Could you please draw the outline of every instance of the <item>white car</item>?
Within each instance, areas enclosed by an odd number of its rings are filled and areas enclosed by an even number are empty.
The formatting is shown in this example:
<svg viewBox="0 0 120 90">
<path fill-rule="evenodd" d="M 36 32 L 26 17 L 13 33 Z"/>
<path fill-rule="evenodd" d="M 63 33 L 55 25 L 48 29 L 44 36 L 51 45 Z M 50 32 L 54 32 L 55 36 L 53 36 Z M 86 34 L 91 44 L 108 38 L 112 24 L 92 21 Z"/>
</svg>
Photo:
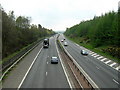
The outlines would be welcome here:
<svg viewBox="0 0 120 90">
<path fill-rule="evenodd" d="M 61 40 L 62 43 L 64 40 Z"/>
<path fill-rule="evenodd" d="M 64 42 L 64 46 L 68 46 L 68 43 L 66 42 Z"/>
</svg>

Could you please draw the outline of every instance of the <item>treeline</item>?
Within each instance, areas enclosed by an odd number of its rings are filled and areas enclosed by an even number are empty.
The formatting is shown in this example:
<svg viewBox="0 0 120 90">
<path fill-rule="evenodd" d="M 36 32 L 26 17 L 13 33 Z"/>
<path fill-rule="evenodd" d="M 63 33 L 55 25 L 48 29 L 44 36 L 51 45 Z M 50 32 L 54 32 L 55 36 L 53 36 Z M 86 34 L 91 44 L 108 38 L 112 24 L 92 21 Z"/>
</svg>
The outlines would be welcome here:
<svg viewBox="0 0 120 90">
<path fill-rule="evenodd" d="M 67 29 L 64 34 L 69 37 L 72 38 L 77 38 L 75 37 L 83 38 L 78 42 L 83 43 L 87 43 L 85 44 L 89 43 L 90 44 L 95 48 L 102 46 L 110 46 L 120 48 L 120 10 L 119 8 L 118 12 L 111 11 L 111 12 L 105 14 L 100 16 L 96 16 L 92 19 L 91 20 L 83 21 L 79 24 L 72 26 L 74 27 L 67 28 Z M 117 57 L 119 57 L 120 59 L 120 50 L 119 52 L 117 48 L 117 50 L 112 48 L 113 49 L 110 49 L 115 51 L 112 53 L 117 52 Z"/>
<path fill-rule="evenodd" d="M 51 30 L 47 29 L 43 27 L 39 24 L 40 25 L 33 25 L 35 24 L 30 25 L 30 21 L 31 19 L 30 17 L 20 16 L 19 16 L 16 18 L 13 11 L 12 11 L 7 14 L 2 8 L 2 58 L 4 58 L 13 53 L 14 52 L 15 52 L 28 45 L 29 44 L 33 43 L 33 42 L 38 40 L 40 38 L 48 36 L 55 34 L 55 32 Z"/>
</svg>

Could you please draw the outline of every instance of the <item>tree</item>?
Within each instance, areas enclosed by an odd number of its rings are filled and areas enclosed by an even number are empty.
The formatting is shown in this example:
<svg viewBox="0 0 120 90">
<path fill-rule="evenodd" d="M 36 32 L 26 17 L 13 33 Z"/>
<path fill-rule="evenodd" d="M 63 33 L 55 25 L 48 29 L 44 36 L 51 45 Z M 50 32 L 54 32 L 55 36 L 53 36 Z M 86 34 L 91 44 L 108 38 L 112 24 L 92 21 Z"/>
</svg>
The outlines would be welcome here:
<svg viewBox="0 0 120 90">
<path fill-rule="evenodd" d="M 72 38 L 74 37 L 78 37 L 85 38 L 89 39 L 94 47 L 98 47 L 104 45 L 113 45 L 113 44 L 117 46 L 119 46 L 120 45 L 120 8 L 118 11 L 118 13 L 117 13 L 113 11 L 112 11 L 108 13 L 107 13 L 104 15 L 97 17 L 96 16 L 92 19 L 91 20 L 83 21 L 79 24 L 75 25 L 72 27 L 69 28 L 69 30 L 68 28 L 64 34 Z M 118 14 L 118 18 L 116 18 L 117 16 Z M 118 25 L 119 27 L 117 30 Z M 118 20 L 119 18 L 119 21 L 116 20 Z"/>
<path fill-rule="evenodd" d="M 2 8 L 2 42 L 3 40 L 2 47 L 3 45 L 2 50 L 2 58 L 4 58 L 13 53 L 32 43 L 38 40 L 38 39 L 43 37 L 44 36 L 48 36 L 53 34 L 54 33 L 53 31 L 49 31 L 49 29 L 45 28 L 41 28 L 43 27 L 39 24 L 37 28 L 37 25 L 32 24 L 31 26 L 30 23 L 31 18 L 29 17 L 21 16 L 17 16 L 19 17 L 15 18 L 14 11 L 10 11 L 8 15 Z"/>
</svg>

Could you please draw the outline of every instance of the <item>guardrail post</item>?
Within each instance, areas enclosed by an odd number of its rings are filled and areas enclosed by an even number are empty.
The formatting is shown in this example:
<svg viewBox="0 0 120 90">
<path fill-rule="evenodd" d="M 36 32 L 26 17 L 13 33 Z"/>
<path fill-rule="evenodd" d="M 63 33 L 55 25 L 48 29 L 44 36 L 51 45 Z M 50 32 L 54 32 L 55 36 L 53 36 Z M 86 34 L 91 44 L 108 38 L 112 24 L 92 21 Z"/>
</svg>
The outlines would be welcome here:
<svg viewBox="0 0 120 90">
<path fill-rule="evenodd" d="M 82 74 L 80 71 L 80 76 Z"/>
<path fill-rule="evenodd" d="M 75 64 L 75 70 L 77 68 Z"/>
<path fill-rule="evenodd" d="M 75 66 L 75 69 L 76 67 L 79 72 L 80 70 L 80 75 L 83 76 L 83 80 L 87 82 L 85 83 L 88 83 L 88 87 L 89 85 L 91 90 L 95 90 L 94 89 L 99 87 L 93 82 L 95 81 L 92 81 L 92 80 L 86 73 L 78 64 L 74 59 L 72 56 L 70 56 L 68 52 L 67 53 L 67 49 L 66 51 L 65 49 L 62 45 L 60 46 L 64 49 L 63 50 L 68 57 L 68 59 L 69 57 L 72 62 L 72 65 Z M 62 42 L 58 43 L 61 44 L 61 43 Z M 91 89 L 91 88 L 92 88 L 93 89 Z"/>
<path fill-rule="evenodd" d="M 6 61 L 5 60 L 2 64 L 2 69 L 0 69 L 0 72 L 2 72 L 2 76 L 4 72 L 14 63 L 23 55 L 28 51 L 31 49 L 36 47 L 42 40 L 43 39 L 39 40 L 33 43 L 29 46 L 21 51 L 19 49 L 19 53 L 18 53 L 14 56 Z M 17 61 L 17 63 L 18 63 L 18 62 Z M 1 78 L 1 80 L 2 80 L 2 79 Z"/>
<path fill-rule="evenodd" d="M 85 76 L 83 76 L 83 77 L 85 81 Z"/>
<path fill-rule="evenodd" d="M 90 85 L 88 81 L 87 80 L 88 86 Z"/>
<path fill-rule="evenodd" d="M 93 86 L 92 88 L 91 86 L 91 90 L 94 90 Z"/>
</svg>

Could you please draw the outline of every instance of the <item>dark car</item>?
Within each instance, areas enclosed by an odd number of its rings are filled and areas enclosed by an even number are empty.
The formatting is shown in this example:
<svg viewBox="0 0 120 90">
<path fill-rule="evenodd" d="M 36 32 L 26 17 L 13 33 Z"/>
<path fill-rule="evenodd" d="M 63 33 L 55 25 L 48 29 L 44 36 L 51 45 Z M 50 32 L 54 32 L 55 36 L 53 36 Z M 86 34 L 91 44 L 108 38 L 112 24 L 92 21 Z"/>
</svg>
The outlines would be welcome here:
<svg viewBox="0 0 120 90">
<path fill-rule="evenodd" d="M 49 39 L 44 39 L 43 44 L 43 48 L 48 48 L 49 46 Z"/>
<path fill-rule="evenodd" d="M 58 60 L 59 61 L 57 57 L 51 57 L 51 64 L 55 63 L 58 64 Z"/>
<path fill-rule="evenodd" d="M 88 52 L 85 50 L 81 50 L 81 54 L 84 55 L 88 55 Z"/>
</svg>

